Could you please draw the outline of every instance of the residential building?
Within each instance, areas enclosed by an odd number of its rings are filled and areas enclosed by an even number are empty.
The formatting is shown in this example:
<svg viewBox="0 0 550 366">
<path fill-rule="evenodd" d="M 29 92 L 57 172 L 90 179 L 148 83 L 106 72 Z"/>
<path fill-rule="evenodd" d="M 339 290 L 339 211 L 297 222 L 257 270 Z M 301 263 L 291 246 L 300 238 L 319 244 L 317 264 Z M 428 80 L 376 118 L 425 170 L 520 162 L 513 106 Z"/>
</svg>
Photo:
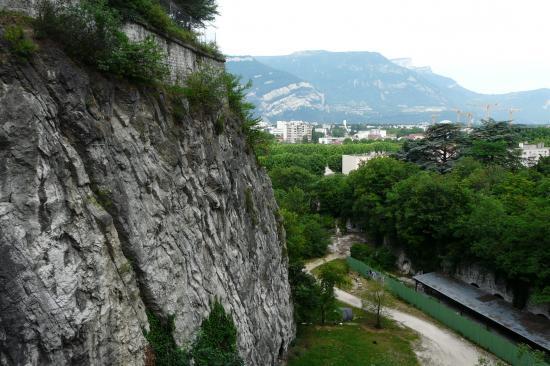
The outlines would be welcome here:
<svg viewBox="0 0 550 366">
<path fill-rule="evenodd" d="M 545 147 L 543 143 L 534 144 L 520 143 L 519 147 L 521 151 L 521 160 L 523 165 L 529 167 L 535 165 L 541 157 L 546 157 L 550 156 L 550 147 Z"/>
<path fill-rule="evenodd" d="M 382 129 L 369 129 L 371 130 L 363 131 L 358 131 L 354 136 L 354 138 L 358 140 L 367 139 L 373 140 L 380 139 L 384 139 L 388 137 L 387 135 L 387 131 Z"/>
<path fill-rule="evenodd" d="M 299 143 L 306 139 L 311 142 L 312 136 L 313 126 L 307 122 L 299 121 L 277 121 L 277 126 L 276 130 L 282 134 L 282 141 L 289 143 Z"/>
<path fill-rule="evenodd" d="M 346 175 L 360 167 L 360 165 L 374 158 L 388 156 L 387 152 L 369 152 L 371 153 L 356 155 L 342 155 L 342 173 Z"/>
</svg>

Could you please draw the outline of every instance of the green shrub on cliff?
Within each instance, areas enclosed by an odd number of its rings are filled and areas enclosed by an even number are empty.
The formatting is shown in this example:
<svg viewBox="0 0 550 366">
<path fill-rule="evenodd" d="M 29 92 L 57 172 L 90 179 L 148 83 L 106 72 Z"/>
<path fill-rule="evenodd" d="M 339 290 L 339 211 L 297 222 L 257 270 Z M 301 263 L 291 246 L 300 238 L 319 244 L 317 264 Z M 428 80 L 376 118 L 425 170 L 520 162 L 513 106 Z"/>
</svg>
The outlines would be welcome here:
<svg viewBox="0 0 550 366">
<path fill-rule="evenodd" d="M 162 81 L 169 71 L 163 62 L 164 56 L 157 44 L 151 39 L 147 39 L 141 42 L 133 42 L 120 30 L 121 20 L 119 13 L 108 5 L 104 0 L 95 0 L 93 1 L 83 1 L 78 4 L 68 6 L 46 1 L 42 3 L 39 9 L 39 15 L 35 23 L 35 27 L 39 35 L 50 37 L 62 44 L 66 52 L 76 59 L 110 73 L 130 79 L 143 82 L 151 82 Z"/>
<path fill-rule="evenodd" d="M 203 66 L 198 70 L 190 74 L 185 81 L 185 85 L 182 90 L 182 94 L 188 101 L 190 106 L 191 112 L 198 116 L 199 118 L 203 118 L 208 115 L 212 115 L 222 113 L 225 108 L 225 101 L 227 94 L 227 90 L 224 83 L 224 70 L 207 66 Z"/>
<path fill-rule="evenodd" d="M 149 332 L 144 332 L 147 340 L 154 353 L 154 364 L 157 366 L 188 366 L 188 356 L 186 352 L 177 346 L 172 335 L 174 330 L 174 318 L 170 317 L 167 319 L 160 319 L 148 310 L 147 315 L 150 329 Z"/>
<path fill-rule="evenodd" d="M 117 9 L 123 19 L 127 20 L 143 22 L 170 36 L 192 45 L 204 53 L 222 58 L 223 56 L 215 44 L 201 42 L 196 33 L 191 28 L 204 25 L 204 21 L 212 21 L 217 13 L 216 6 L 212 10 L 212 5 L 205 4 L 201 9 L 200 4 L 193 5 L 194 11 L 182 22 L 178 20 L 177 14 L 167 14 L 166 10 L 155 0 L 108 0 L 108 5 L 113 8 Z M 214 0 L 184 0 L 177 3 L 186 3 L 186 12 L 192 3 L 203 2 L 208 2 L 216 4 Z"/>
<path fill-rule="evenodd" d="M 25 59 L 30 57 L 38 48 L 36 44 L 32 40 L 26 36 L 23 28 L 19 25 L 8 26 L 4 31 L 3 38 L 8 42 L 10 51 L 17 56 Z"/>
<path fill-rule="evenodd" d="M 226 313 L 222 305 L 217 301 L 215 301 L 210 314 L 202 323 L 197 337 L 191 350 L 190 354 L 194 361 L 194 366 L 242 366 L 245 364 L 238 354 L 237 345 L 237 331 L 233 321 L 230 315 Z"/>
</svg>

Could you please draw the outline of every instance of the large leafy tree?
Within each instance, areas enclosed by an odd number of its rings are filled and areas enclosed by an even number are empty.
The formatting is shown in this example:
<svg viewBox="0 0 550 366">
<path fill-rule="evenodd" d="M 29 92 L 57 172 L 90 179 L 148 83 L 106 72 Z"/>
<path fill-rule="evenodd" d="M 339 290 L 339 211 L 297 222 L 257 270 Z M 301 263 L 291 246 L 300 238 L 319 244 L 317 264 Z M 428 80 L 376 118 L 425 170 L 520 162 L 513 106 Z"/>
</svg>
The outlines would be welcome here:
<svg viewBox="0 0 550 366">
<path fill-rule="evenodd" d="M 405 144 L 401 156 L 406 160 L 417 164 L 426 169 L 442 172 L 447 172 L 451 170 L 454 164 L 462 155 L 464 148 L 464 135 L 461 130 L 461 126 L 457 124 L 443 123 L 430 126 L 426 132 L 425 139 L 422 140 L 409 142 Z"/>
<path fill-rule="evenodd" d="M 488 120 L 484 120 L 482 126 L 476 129 L 470 137 L 471 146 L 469 149 L 468 154 L 484 164 L 493 165 L 500 165 L 504 167 L 514 169 L 520 167 L 520 159 L 518 146 L 519 136 L 518 128 L 512 126 L 506 121 L 498 122 L 492 119 Z"/>
<path fill-rule="evenodd" d="M 351 204 L 351 193 L 347 178 L 343 175 L 339 174 L 334 174 L 336 175 L 326 176 L 319 180 L 312 186 L 311 190 L 314 202 L 316 203 L 317 208 L 321 214 L 328 214 L 334 217 L 345 217 L 349 216 L 349 211 Z"/>
<path fill-rule="evenodd" d="M 375 242 L 379 244 L 382 242 L 384 236 L 393 230 L 388 221 L 388 213 L 386 202 L 386 196 L 395 184 L 405 179 L 418 171 L 418 168 L 412 164 L 405 163 L 391 158 L 378 158 L 370 161 L 349 175 L 348 183 L 352 192 L 353 201 L 352 212 L 352 217 L 355 222 L 362 226 Z"/>
<path fill-rule="evenodd" d="M 418 266 L 426 270 L 436 269 L 443 259 L 451 259 L 461 255 L 461 241 L 455 237 L 455 228 L 459 220 L 469 213 L 472 198 L 471 193 L 458 182 L 448 178 L 444 175 L 437 175 L 433 173 L 423 172 L 397 183 L 388 195 L 389 209 L 392 213 L 397 237 Z"/>
</svg>

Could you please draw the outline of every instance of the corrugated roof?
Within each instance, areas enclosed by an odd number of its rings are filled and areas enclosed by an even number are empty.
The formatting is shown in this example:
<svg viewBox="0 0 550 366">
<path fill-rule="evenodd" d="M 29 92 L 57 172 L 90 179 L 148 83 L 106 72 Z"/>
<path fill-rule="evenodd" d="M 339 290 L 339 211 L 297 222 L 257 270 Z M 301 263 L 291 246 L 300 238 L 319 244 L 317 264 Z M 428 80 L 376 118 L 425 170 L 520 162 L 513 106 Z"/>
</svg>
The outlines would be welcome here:
<svg viewBox="0 0 550 366">
<path fill-rule="evenodd" d="M 498 297 L 463 282 L 439 273 L 433 272 L 412 277 L 417 281 L 474 311 L 531 341 L 550 351 L 550 320 L 527 312 L 521 311 L 515 308 L 509 303 L 503 300 Z"/>
</svg>

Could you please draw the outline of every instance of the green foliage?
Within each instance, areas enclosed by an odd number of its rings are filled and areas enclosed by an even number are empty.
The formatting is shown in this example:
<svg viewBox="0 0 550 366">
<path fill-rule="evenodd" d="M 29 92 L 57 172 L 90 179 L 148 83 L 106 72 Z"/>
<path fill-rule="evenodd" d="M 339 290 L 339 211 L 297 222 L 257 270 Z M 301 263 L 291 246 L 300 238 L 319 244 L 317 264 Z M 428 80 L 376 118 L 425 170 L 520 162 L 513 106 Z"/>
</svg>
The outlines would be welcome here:
<svg viewBox="0 0 550 366">
<path fill-rule="evenodd" d="M 257 126 L 260 120 L 253 115 L 254 106 L 246 100 L 246 90 L 250 87 L 250 83 L 242 85 L 239 78 L 218 68 L 205 65 L 195 72 L 189 75 L 182 90 L 183 96 L 188 100 L 191 110 L 198 118 L 213 117 L 215 129 L 219 135 L 223 132 L 226 120 L 236 120 L 240 122 L 241 130 L 245 136 L 247 149 L 255 154 L 266 153 L 271 140 L 267 133 L 259 130 Z"/>
<path fill-rule="evenodd" d="M 526 141 L 530 143 L 543 143 L 547 146 L 550 146 L 550 128 L 546 127 L 535 127 L 525 126 L 519 129 L 519 141 Z"/>
<path fill-rule="evenodd" d="M 194 27 L 205 27 L 207 22 L 211 22 L 215 20 L 215 16 L 219 14 L 216 0 L 175 0 L 174 2 L 180 7 L 182 12 L 186 15 L 182 17 L 182 19 L 185 27 L 189 28 Z"/>
<path fill-rule="evenodd" d="M 173 338 L 172 334 L 174 330 L 174 318 L 170 317 L 167 319 L 161 319 L 154 315 L 152 312 L 148 311 L 147 314 L 150 329 L 149 332 L 145 332 L 145 337 L 152 348 L 155 356 L 155 366 L 185 366 L 189 365 L 187 354 L 182 349 L 178 348 Z"/>
<path fill-rule="evenodd" d="M 356 218 L 356 222 L 364 228 L 374 242 L 378 244 L 382 243 L 383 237 L 387 234 L 392 232 L 391 212 L 386 209 L 387 194 L 396 183 L 401 181 L 418 172 L 418 168 L 412 164 L 406 163 L 390 158 L 377 158 L 370 161 L 349 175 L 348 183 L 351 188 L 353 200 L 352 213 L 352 217 Z"/>
<path fill-rule="evenodd" d="M 191 349 L 190 354 L 196 366 L 240 366 L 244 364 L 238 353 L 237 344 L 237 331 L 231 316 L 226 313 L 222 305 L 215 300 L 208 318 L 204 319 L 202 323 L 197 337 Z"/>
<path fill-rule="evenodd" d="M 294 314 L 296 322 L 299 323 L 305 322 L 310 323 L 316 322 L 319 317 L 319 313 L 321 302 L 321 288 L 314 277 L 304 271 L 303 263 L 299 262 L 291 262 L 289 265 L 289 282 L 291 289 L 291 294 L 294 306 Z"/>
<path fill-rule="evenodd" d="M 546 156 L 548 157 L 541 157 L 537 163 L 534 168 L 535 169 L 542 174 L 547 175 L 545 176 L 550 176 L 550 156 Z"/>
<path fill-rule="evenodd" d="M 271 170 L 269 174 L 274 188 L 277 189 L 282 189 L 299 188 L 303 190 L 307 190 L 313 182 L 317 181 L 317 177 L 304 168 L 296 166 L 291 166 L 289 167 L 277 167 Z"/>
<path fill-rule="evenodd" d="M 164 57 L 160 49 L 152 39 L 136 43 L 129 41 L 126 35 L 120 31 L 121 21 L 119 13 L 108 5 L 104 0 L 88 0 L 72 5 L 68 5 L 46 1 L 41 3 L 35 25 L 38 34 L 52 38 L 60 43 L 68 54 L 83 62 L 119 76 L 142 82 L 153 82 L 162 81 L 169 71 L 163 61 Z"/>
<path fill-rule="evenodd" d="M 344 273 L 335 265 L 331 265 L 322 267 L 319 276 L 321 289 L 320 296 L 320 310 L 321 324 L 325 324 L 325 323 L 330 315 L 335 312 L 337 303 L 334 293 L 334 287 L 341 285 L 346 283 L 346 278 Z"/>
<path fill-rule="evenodd" d="M 290 260 L 298 260 L 310 258 L 320 257 L 324 255 L 330 242 L 330 237 L 328 232 L 324 226 L 323 221 L 321 216 L 316 214 L 301 214 L 282 208 L 281 212 L 287 237 L 287 246 Z"/>
<path fill-rule="evenodd" d="M 318 179 L 315 183 L 311 185 L 311 191 L 320 213 L 337 217 L 345 218 L 351 215 L 350 211 L 352 206 L 351 193 L 351 187 L 347 178 L 340 174 L 335 174 Z"/>
<path fill-rule="evenodd" d="M 199 119 L 217 113 L 223 113 L 224 109 L 228 109 L 225 105 L 228 92 L 226 87 L 224 71 L 220 69 L 208 66 L 203 66 L 198 70 L 190 74 L 185 81 L 185 85 L 182 90 L 184 97 L 188 100 L 191 110 Z"/>
<path fill-rule="evenodd" d="M 406 248 L 411 257 L 420 265 L 427 270 L 437 268 L 444 257 L 454 254 L 460 255 L 459 250 L 454 250 L 454 224 L 464 215 L 468 213 L 472 199 L 471 195 L 463 186 L 452 180 L 446 179 L 442 176 L 423 172 L 412 176 L 396 184 L 388 195 L 388 204 L 391 211 L 397 237 Z"/>
<path fill-rule="evenodd" d="M 382 151 L 395 152 L 402 146 L 398 143 L 392 142 L 371 142 L 367 143 L 340 145 L 302 144 L 274 144 L 270 146 L 269 155 L 265 154 L 260 154 L 260 160 L 265 167 L 269 170 L 279 167 L 299 166 L 318 176 L 322 176 L 327 165 L 335 172 L 341 172 L 341 162 L 343 154 L 359 154 L 377 151 Z"/>
<path fill-rule="evenodd" d="M 10 51 L 15 55 L 23 59 L 27 59 L 33 55 L 37 51 L 38 47 L 31 39 L 26 36 L 23 27 L 19 25 L 13 25 L 5 28 L 3 35 L 3 39 L 8 42 Z"/>
<path fill-rule="evenodd" d="M 331 136 L 336 137 L 344 137 L 346 133 L 346 131 L 344 128 L 340 127 L 335 127 L 331 129 Z"/>
<path fill-rule="evenodd" d="M 351 256 L 376 268 L 389 271 L 395 268 L 396 258 L 388 246 L 374 247 L 367 244 L 356 243 L 351 248 Z"/>
<path fill-rule="evenodd" d="M 167 14 L 166 10 L 155 0 L 108 0 L 108 4 L 113 8 L 118 10 L 121 15 L 124 19 L 144 22 L 165 33 L 168 35 L 194 46 L 207 54 L 221 58 L 224 58 L 215 44 L 201 42 L 198 38 L 197 34 L 191 30 L 190 17 L 185 18 L 183 24 L 179 24 L 171 15 Z M 184 2 L 194 7 L 199 2 L 204 3 L 213 2 L 213 0 L 193 0 Z M 214 12 L 211 16 L 211 20 L 218 12 Z M 204 10 L 196 8 L 199 13 Z M 200 25 L 196 21 L 192 24 Z"/>
<path fill-rule="evenodd" d="M 425 139 L 416 141 L 409 141 L 405 143 L 403 150 L 402 156 L 404 160 L 415 163 L 423 168 L 440 172 L 447 172 L 451 170 L 455 162 L 460 158 L 464 148 L 464 135 L 461 131 L 461 126 L 457 124 L 452 124 L 436 124 L 431 126 L 427 129 Z"/>
<path fill-rule="evenodd" d="M 99 61 L 99 69 L 134 80 L 142 82 L 157 81 L 163 80 L 168 74 L 168 69 L 164 62 L 164 57 L 153 37 L 147 37 L 144 41 L 138 42 L 131 42 L 125 37 L 121 37 L 118 46 L 104 59 Z"/>
<path fill-rule="evenodd" d="M 519 168 L 520 164 L 520 160 L 518 146 L 519 137 L 517 128 L 513 127 L 507 122 L 498 122 L 491 119 L 483 121 L 483 125 L 475 130 L 470 137 L 470 147 L 466 154 L 487 165 L 499 165 L 507 168 L 514 169 Z"/>
</svg>

